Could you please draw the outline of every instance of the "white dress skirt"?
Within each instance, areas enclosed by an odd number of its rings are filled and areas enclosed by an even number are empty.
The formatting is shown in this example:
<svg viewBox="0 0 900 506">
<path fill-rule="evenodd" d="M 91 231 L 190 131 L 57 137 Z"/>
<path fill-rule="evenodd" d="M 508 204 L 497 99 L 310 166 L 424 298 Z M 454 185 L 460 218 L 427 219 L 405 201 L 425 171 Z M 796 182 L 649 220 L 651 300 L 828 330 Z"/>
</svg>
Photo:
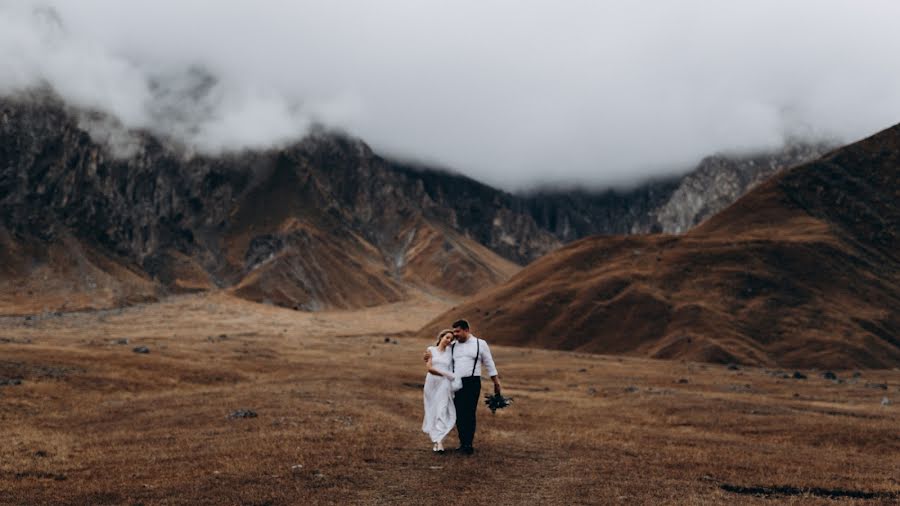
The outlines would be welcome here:
<svg viewBox="0 0 900 506">
<path fill-rule="evenodd" d="M 424 417 L 422 429 L 435 443 L 442 441 L 455 425 L 456 421 L 456 410 L 453 401 L 453 395 L 457 385 L 461 387 L 461 381 L 452 382 L 446 377 L 427 373 L 424 388 Z M 451 350 L 449 346 L 443 353 L 437 347 L 433 346 L 428 348 L 432 356 L 432 367 L 442 371 L 451 371 Z"/>
</svg>

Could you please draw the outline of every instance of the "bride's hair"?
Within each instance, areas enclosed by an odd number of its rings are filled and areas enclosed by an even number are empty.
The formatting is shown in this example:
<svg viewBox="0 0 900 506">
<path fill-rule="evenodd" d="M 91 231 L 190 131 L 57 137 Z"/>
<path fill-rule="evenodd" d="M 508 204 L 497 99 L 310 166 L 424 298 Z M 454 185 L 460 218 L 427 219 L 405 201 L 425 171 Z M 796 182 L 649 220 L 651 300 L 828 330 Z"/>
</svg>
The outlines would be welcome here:
<svg viewBox="0 0 900 506">
<path fill-rule="evenodd" d="M 440 343 L 443 336 L 447 333 L 453 333 L 453 329 L 442 329 L 437 335 L 437 339 L 435 345 L 435 346 L 439 346 Z"/>
</svg>

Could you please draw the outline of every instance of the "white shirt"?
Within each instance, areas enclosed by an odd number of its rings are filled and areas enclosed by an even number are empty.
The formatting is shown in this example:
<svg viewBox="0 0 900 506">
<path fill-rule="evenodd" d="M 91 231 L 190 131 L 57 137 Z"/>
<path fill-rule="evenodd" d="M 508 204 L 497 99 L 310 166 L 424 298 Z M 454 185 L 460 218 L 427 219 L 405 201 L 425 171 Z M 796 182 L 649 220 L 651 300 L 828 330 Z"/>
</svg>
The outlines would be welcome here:
<svg viewBox="0 0 900 506">
<path fill-rule="evenodd" d="M 470 334 L 469 338 L 464 342 L 457 342 L 453 349 L 454 373 L 457 377 L 481 376 L 482 366 L 486 367 L 489 376 L 492 377 L 498 374 L 488 345 L 485 341 L 478 338 L 474 335 Z M 477 364 L 475 363 L 476 357 L 477 353 Z"/>
</svg>

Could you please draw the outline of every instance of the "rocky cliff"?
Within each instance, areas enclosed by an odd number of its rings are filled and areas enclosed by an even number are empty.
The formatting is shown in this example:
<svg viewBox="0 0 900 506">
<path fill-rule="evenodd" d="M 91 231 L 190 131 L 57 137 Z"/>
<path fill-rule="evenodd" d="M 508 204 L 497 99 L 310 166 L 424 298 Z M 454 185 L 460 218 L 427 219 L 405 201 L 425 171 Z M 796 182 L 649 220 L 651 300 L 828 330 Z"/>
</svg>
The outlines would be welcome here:
<svg viewBox="0 0 900 506">
<path fill-rule="evenodd" d="M 703 159 L 695 169 L 680 179 L 677 186 L 666 201 L 651 213 L 654 223 L 652 227 L 663 232 L 678 234 L 683 233 L 730 205 L 747 192 L 781 170 L 814 160 L 822 156 L 834 147 L 833 143 L 823 142 L 813 143 L 791 140 L 780 150 L 750 155 L 715 155 Z"/>
<path fill-rule="evenodd" d="M 781 149 L 751 154 L 718 154 L 704 158 L 695 168 L 685 174 L 647 182 L 628 190 L 587 191 L 583 190 L 534 192 L 524 197 L 524 207 L 541 228 L 549 230 L 563 243 L 591 235 L 647 234 L 660 232 L 676 234 L 683 233 L 725 208 L 747 192 L 779 171 L 816 159 L 834 147 L 833 143 L 790 140 Z"/>
<path fill-rule="evenodd" d="M 82 307 L 91 299 L 101 306 L 147 298 L 171 291 L 229 287 L 247 297 L 305 309 L 370 305 L 403 299 L 410 286 L 464 296 L 506 278 L 519 267 L 478 242 L 513 237 L 510 243 L 531 245 L 525 254 L 551 250 L 558 244 L 553 236 L 526 222 L 522 228 L 482 227 L 484 215 L 469 201 L 488 189 L 464 178 L 448 177 L 451 183 L 428 192 L 418 174 L 394 167 L 355 138 L 319 131 L 284 149 L 211 157 L 197 156 L 143 132 L 117 132 L 115 138 L 127 140 L 127 157 L 95 139 L 98 116 L 70 110 L 44 94 L 0 101 L 0 225 L 4 260 L 4 291 L 9 301 L 46 300 L 38 295 L 69 293 L 67 308 Z M 57 284 L 36 282 L 38 271 L 44 279 L 66 280 Z M 110 271 L 129 271 L 127 282 Z M 107 132 L 116 128 L 103 118 Z"/>
</svg>

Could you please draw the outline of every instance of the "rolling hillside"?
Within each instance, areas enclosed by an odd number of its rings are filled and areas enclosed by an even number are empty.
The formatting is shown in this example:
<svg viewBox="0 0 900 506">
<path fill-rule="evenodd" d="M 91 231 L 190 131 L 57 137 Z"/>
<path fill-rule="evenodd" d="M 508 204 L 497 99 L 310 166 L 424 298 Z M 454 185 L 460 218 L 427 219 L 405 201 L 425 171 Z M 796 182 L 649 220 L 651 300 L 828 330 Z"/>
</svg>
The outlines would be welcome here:
<svg viewBox="0 0 900 506">
<path fill-rule="evenodd" d="M 857 143 L 835 151 L 818 160 L 778 174 L 722 212 L 683 236 L 656 235 L 621 237 L 596 236 L 577 241 L 537 261 L 503 284 L 438 317 L 424 329 L 427 334 L 457 317 L 470 318 L 479 334 L 497 343 L 605 353 L 619 353 L 652 357 L 799 367 L 896 367 L 900 362 L 900 204 L 900 124 Z"/>
</svg>

